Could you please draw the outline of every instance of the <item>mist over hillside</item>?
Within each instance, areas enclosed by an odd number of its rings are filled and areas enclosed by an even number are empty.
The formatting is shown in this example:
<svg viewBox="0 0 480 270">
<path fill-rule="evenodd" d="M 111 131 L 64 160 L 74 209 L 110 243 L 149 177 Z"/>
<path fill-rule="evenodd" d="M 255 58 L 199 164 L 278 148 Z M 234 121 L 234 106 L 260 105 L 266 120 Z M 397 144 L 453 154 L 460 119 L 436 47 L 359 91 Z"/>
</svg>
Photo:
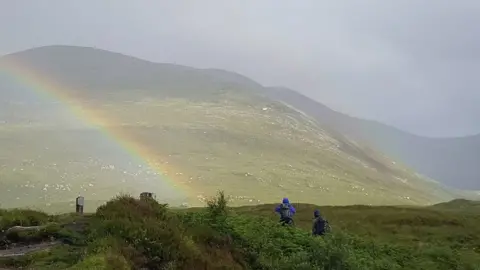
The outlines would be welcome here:
<svg viewBox="0 0 480 270">
<path fill-rule="evenodd" d="M 158 64 L 119 54 L 92 48 L 65 46 L 47 46 L 0 57 L 0 67 L 5 71 L 0 78 L 0 90 L 5 106 L 0 107 L 2 126 L 0 184 L 7 193 L 1 195 L 1 204 L 8 206 L 69 202 L 79 193 L 93 200 L 105 200 L 119 192 L 136 193 L 147 190 L 153 191 L 168 201 L 177 203 L 202 204 L 205 197 L 221 189 L 231 194 L 235 204 L 252 204 L 275 201 L 286 195 L 295 200 L 323 204 L 427 204 L 453 199 L 466 193 L 446 188 L 419 175 L 366 144 L 349 139 L 350 133 L 329 123 L 287 99 L 278 100 L 276 93 L 241 75 L 223 70 L 193 68 L 169 64 Z M 43 79 L 44 85 L 31 80 L 29 85 L 22 83 L 23 69 Z M 93 123 L 98 132 L 88 133 L 89 140 L 81 140 L 84 130 L 95 130 Z M 11 75 L 13 67 L 22 67 L 15 77 Z M 77 115 L 71 113 L 73 107 L 77 108 Z"/>
<path fill-rule="evenodd" d="M 417 136 L 378 122 L 361 119 L 339 113 L 293 90 L 284 88 L 268 88 L 267 96 L 288 103 L 313 117 L 318 121 L 352 138 L 369 144 L 391 157 L 400 161 L 419 172 L 455 188 L 480 190 L 480 169 L 478 165 L 480 158 L 480 135 L 455 138 L 430 138 Z"/>
</svg>

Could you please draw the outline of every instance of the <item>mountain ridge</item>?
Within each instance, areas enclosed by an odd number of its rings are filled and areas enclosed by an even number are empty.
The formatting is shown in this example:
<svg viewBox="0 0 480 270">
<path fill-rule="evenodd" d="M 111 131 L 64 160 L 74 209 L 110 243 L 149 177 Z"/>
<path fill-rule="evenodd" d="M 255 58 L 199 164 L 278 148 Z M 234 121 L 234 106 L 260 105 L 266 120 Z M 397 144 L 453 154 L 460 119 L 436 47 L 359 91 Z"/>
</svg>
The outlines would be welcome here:
<svg viewBox="0 0 480 270">
<path fill-rule="evenodd" d="M 55 50 L 55 54 L 60 50 L 67 50 L 71 49 L 88 51 L 90 53 L 94 51 L 104 54 L 106 53 L 127 58 L 133 61 L 152 64 L 184 69 L 186 71 L 201 71 L 207 74 L 213 74 L 217 77 L 220 73 L 224 75 L 225 81 L 235 83 L 265 88 L 270 92 L 294 92 L 296 96 L 301 96 L 305 99 L 308 99 L 320 106 L 322 110 L 328 110 L 335 114 L 338 114 L 359 121 L 372 123 L 372 124 L 385 126 L 389 128 L 408 136 L 432 140 L 453 139 L 464 139 L 480 137 L 480 133 L 462 136 L 435 137 L 420 135 L 407 131 L 390 124 L 375 120 L 363 118 L 337 111 L 306 95 L 290 88 L 281 86 L 265 86 L 248 77 L 237 72 L 216 68 L 199 68 L 177 64 L 153 61 L 139 57 L 129 55 L 122 53 L 94 47 L 66 45 L 45 45 L 47 46 L 36 47 L 16 52 L 0 55 L 0 58 L 5 59 L 12 57 L 14 58 L 20 55 L 24 55 L 33 52 L 42 52 L 48 50 Z"/>
<path fill-rule="evenodd" d="M 313 116 L 316 120 L 337 130 L 353 139 L 367 143 L 388 155 L 403 162 L 410 167 L 426 175 L 455 188 L 480 189 L 480 183 L 476 180 L 480 174 L 480 170 L 476 164 L 480 157 L 480 134 L 463 137 L 433 138 L 416 135 L 377 121 L 367 120 L 339 113 L 308 97 L 288 88 L 269 88 L 267 96 L 288 103 Z M 453 164 L 456 168 L 452 168 Z"/>
<path fill-rule="evenodd" d="M 168 64 L 157 64 L 103 50 L 82 47 L 77 54 L 77 46 L 34 49 L 8 56 L 14 61 L 22 62 L 30 68 L 53 77 L 65 87 L 65 91 L 81 93 L 78 102 L 93 111 L 100 111 L 115 124 L 111 127 L 160 152 L 169 159 L 157 162 L 179 163 L 183 169 L 177 177 L 199 189 L 208 187 L 210 193 L 218 187 L 227 187 L 236 191 L 236 196 L 250 202 L 264 201 L 288 192 L 303 199 L 322 193 L 322 200 L 338 204 L 366 202 L 371 203 L 393 201 L 428 203 L 454 198 L 461 195 L 429 182 L 370 147 L 347 138 L 342 133 L 309 115 L 301 114 L 281 101 L 270 97 L 268 89 L 242 75 L 222 70 L 210 69 L 199 69 Z M 85 137 L 82 132 L 72 133 L 53 126 L 36 133 L 37 139 L 51 147 L 58 147 L 60 142 L 70 144 L 71 152 L 58 149 L 59 153 L 71 155 L 76 159 L 85 158 L 87 148 L 76 149 L 76 142 L 90 144 L 95 138 Z M 39 130 L 29 122 L 21 125 L 4 125 L 4 138 L 22 145 L 32 142 L 32 130 Z M 51 118 L 56 115 L 50 112 L 41 114 L 42 109 L 30 106 L 17 107 L 15 111 L 26 114 L 24 120 L 35 116 L 41 126 L 45 117 Z M 5 150 L 5 161 L 21 153 L 10 144 Z M 6 82 L 0 90 L 8 94 L 19 89 L 0 78 L 0 82 Z M 50 157 L 57 168 L 68 159 L 58 160 L 59 155 Z M 252 191 L 245 186 L 245 181 L 249 181 L 260 189 Z M 110 181 L 125 178 L 120 175 L 111 176 Z M 21 179 L 26 175 L 15 173 L 13 179 Z M 32 145 L 40 152 L 45 145 Z M 91 200 L 101 199 L 97 193 Z M 272 195 L 265 196 L 267 188 Z M 90 175 L 89 179 L 95 179 L 97 175 Z M 344 197 L 340 196 L 342 192 L 349 195 Z M 0 57 L 0 64 L 6 59 Z M 101 148 L 100 152 L 109 152 Z"/>
</svg>

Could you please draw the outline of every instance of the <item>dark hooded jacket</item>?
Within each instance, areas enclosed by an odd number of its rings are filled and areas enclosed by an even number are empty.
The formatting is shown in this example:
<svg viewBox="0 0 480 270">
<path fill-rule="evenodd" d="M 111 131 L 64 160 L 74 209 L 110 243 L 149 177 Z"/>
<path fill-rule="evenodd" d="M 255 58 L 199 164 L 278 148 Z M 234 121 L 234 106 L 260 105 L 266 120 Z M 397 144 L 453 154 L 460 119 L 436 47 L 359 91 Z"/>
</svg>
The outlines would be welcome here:
<svg viewBox="0 0 480 270">
<path fill-rule="evenodd" d="M 323 218 L 320 214 L 319 210 L 315 210 L 314 215 L 312 230 L 312 234 L 315 236 L 321 236 L 325 235 L 328 230 L 329 232 L 329 226 L 328 221 Z"/>
</svg>

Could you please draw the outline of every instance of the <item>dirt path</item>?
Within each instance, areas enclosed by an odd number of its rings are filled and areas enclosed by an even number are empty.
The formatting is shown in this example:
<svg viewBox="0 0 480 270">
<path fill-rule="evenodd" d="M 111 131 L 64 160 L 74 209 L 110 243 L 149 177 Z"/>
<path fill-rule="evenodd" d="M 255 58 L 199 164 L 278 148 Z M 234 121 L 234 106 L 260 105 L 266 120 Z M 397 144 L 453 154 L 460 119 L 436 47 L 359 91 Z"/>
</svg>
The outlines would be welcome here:
<svg viewBox="0 0 480 270">
<path fill-rule="evenodd" d="M 43 242 L 34 244 L 24 245 L 20 244 L 16 246 L 6 249 L 0 249 L 0 258 L 11 257 L 23 256 L 31 253 L 39 251 L 46 250 L 54 246 L 59 245 L 63 243 L 62 241 L 53 241 L 49 242 Z M 89 222 L 89 218 L 84 216 L 70 223 L 61 226 L 65 228 L 74 231 L 78 233 L 84 233 L 88 225 L 88 220 Z"/>
<path fill-rule="evenodd" d="M 56 241 L 52 242 L 44 242 L 42 243 L 16 247 L 4 250 L 0 250 L 0 258 L 10 257 L 23 256 L 30 253 L 38 251 L 45 250 L 56 245 L 62 244 L 63 243 L 59 241 Z"/>
</svg>

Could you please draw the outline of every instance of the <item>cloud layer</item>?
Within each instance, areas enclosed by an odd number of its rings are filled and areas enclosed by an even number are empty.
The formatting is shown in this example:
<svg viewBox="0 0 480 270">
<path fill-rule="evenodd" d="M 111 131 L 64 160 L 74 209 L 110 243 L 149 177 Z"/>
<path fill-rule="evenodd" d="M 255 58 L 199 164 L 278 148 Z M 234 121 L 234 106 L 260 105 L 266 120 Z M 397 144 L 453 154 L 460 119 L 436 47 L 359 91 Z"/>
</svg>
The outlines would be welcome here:
<svg viewBox="0 0 480 270">
<path fill-rule="evenodd" d="M 20 1 L 3 1 L 0 11 L 0 55 L 37 46 L 59 44 L 94 46 L 161 62 L 169 62 L 200 67 L 224 68 L 244 74 L 266 85 L 281 85 L 295 89 L 333 108 L 353 115 L 379 120 L 418 134 L 433 136 L 448 136 L 480 133 L 480 96 L 478 71 L 480 67 L 480 1 L 418 1 L 374 1 L 272 1 L 223 1 L 219 0 L 191 1 L 96 1 L 92 0 L 76 1 Z"/>
</svg>

